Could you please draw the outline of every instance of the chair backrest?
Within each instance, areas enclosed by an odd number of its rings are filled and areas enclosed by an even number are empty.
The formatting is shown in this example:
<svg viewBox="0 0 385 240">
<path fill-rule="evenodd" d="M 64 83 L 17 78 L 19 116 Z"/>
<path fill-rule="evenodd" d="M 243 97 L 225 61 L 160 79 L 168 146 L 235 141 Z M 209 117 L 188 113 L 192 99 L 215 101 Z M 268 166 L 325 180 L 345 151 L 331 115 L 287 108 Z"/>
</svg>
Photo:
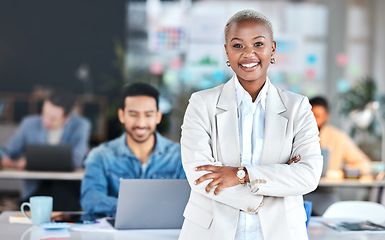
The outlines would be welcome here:
<svg viewBox="0 0 385 240">
<path fill-rule="evenodd" d="M 346 218 L 364 220 L 368 220 L 375 223 L 381 224 L 385 224 L 385 206 L 381 204 L 375 202 L 361 201 L 341 201 L 332 204 L 324 213 L 322 217 L 327 218 Z"/>
</svg>

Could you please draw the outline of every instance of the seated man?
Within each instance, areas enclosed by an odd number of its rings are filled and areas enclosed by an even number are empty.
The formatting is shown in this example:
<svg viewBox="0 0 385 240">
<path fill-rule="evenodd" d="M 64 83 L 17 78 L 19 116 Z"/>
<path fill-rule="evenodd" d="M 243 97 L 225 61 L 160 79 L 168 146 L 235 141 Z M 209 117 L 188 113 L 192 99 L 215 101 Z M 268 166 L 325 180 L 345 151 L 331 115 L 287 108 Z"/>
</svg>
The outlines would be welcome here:
<svg viewBox="0 0 385 240">
<path fill-rule="evenodd" d="M 321 148 L 328 150 L 328 159 L 324 162 L 327 164 L 326 178 L 343 178 L 344 174 L 344 167 L 349 166 L 360 170 L 361 178 L 372 179 L 371 162 L 369 158 L 353 141 L 346 133 L 326 123 L 329 119 L 329 112 L 328 103 L 326 99 L 322 97 L 316 97 L 309 100 L 319 129 L 320 143 Z M 322 215 L 324 212 L 331 204 L 340 200 L 339 196 L 334 189 L 324 187 L 322 188 L 317 188 L 315 191 L 304 196 L 304 199 L 313 202 L 313 215 Z"/>
<path fill-rule="evenodd" d="M 327 123 L 329 119 L 329 112 L 327 100 L 319 96 L 309 100 L 312 106 L 312 110 L 317 122 L 319 130 L 320 142 L 321 148 L 329 150 L 328 165 L 326 176 L 331 178 L 336 175 L 343 176 L 343 171 L 344 165 L 359 169 L 362 178 L 368 178 L 372 177 L 371 160 L 354 142 L 346 133 Z M 340 174 L 331 174 L 333 173 L 340 172 Z"/>
<path fill-rule="evenodd" d="M 73 155 L 73 163 L 76 168 L 81 168 L 83 160 L 88 150 L 88 144 L 90 132 L 90 122 L 83 117 L 70 113 L 74 104 L 74 98 L 63 92 L 53 92 L 43 103 L 41 115 L 28 116 L 23 119 L 16 132 L 7 144 L 1 161 L 3 168 L 15 168 L 20 170 L 25 169 L 27 160 L 24 155 L 24 151 L 27 144 L 67 144 L 72 145 Z M 50 195 L 54 197 L 54 210 L 78 210 L 73 206 L 68 205 L 70 195 L 74 196 L 75 203 L 79 196 L 78 190 L 73 189 L 74 184 L 68 181 L 48 181 L 26 180 L 24 183 L 23 190 L 21 194 L 21 201 L 28 201 L 28 198 L 33 195 Z"/>
<path fill-rule="evenodd" d="M 124 178 L 186 178 L 181 161 L 181 153 L 180 144 L 171 141 L 161 136 L 156 130 L 156 126 L 160 123 L 162 115 L 158 107 L 159 94 L 157 90 L 148 84 L 136 83 L 124 88 L 123 95 L 121 101 L 121 106 L 118 112 L 119 121 L 124 125 L 125 131 L 121 136 L 92 149 L 88 155 L 85 162 L 85 175 L 82 181 L 81 190 L 81 205 L 83 210 L 89 213 L 98 213 L 110 215 L 114 215 L 116 211 L 119 186 L 119 179 Z"/>
</svg>

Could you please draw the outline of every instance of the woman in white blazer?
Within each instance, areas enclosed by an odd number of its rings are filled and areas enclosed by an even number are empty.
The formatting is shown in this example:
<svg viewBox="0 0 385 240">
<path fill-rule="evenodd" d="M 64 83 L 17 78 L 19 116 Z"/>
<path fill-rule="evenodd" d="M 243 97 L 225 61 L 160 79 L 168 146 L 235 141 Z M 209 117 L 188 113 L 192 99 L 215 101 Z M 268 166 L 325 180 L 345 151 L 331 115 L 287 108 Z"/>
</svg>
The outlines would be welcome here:
<svg viewBox="0 0 385 240">
<path fill-rule="evenodd" d="M 191 97 L 184 117 L 181 140 L 183 166 L 192 189 L 189 201 L 184 212 L 185 219 L 179 239 L 184 240 L 221 240 L 258 239 L 269 240 L 308 239 L 305 224 L 306 218 L 302 195 L 313 191 L 317 186 L 321 174 L 322 164 L 317 125 L 306 97 L 279 89 L 271 84 L 266 74 L 269 65 L 275 62 L 276 43 L 273 39 L 273 33 L 270 21 L 260 13 L 250 10 L 245 10 L 235 14 L 227 23 L 225 29 L 225 48 L 228 59 L 227 63 L 236 74 L 226 83 L 214 88 L 194 93 Z M 300 160 L 293 161 L 300 154 Z"/>
</svg>

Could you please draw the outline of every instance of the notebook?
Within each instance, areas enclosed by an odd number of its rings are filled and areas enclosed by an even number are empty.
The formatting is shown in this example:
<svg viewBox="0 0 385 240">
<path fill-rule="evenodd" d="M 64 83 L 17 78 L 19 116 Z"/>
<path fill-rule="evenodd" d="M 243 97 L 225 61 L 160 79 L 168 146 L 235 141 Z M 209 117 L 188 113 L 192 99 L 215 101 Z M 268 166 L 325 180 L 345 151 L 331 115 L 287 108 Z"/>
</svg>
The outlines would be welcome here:
<svg viewBox="0 0 385 240">
<path fill-rule="evenodd" d="M 121 179 L 116 213 L 113 225 L 117 229 L 181 229 L 184 220 L 183 213 L 190 194 L 190 187 L 186 179 Z"/>
<path fill-rule="evenodd" d="M 36 171 L 61 171 L 65 172 L 74 170 L 72 159 L 72 146 L 68 145 L 29 144 L 26 146 L 26 150 L 25 154 L 27 161 L 26 169 Z"/>
</svg>

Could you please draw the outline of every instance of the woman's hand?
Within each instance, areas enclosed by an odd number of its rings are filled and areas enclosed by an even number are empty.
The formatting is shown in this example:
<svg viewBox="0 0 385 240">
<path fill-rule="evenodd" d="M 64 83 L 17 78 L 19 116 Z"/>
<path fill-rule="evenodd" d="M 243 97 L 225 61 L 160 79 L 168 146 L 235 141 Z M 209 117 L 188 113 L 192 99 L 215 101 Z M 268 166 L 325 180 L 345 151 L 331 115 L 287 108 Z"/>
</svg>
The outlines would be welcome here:
<svg viewBox="0 0 385 240">
<path fill-rule="evenodd" d="M 200 166 L 195 169 L 197 171 L 207 171 L 211 172 L 204 175 L 197 179 L 194 183 L 197 185 L 207 180 L 213 179 L 212 180 L 211 182 L 207 184 L 206 188 L 206 192 L 210 192 L 211 189 L 216 186 L 215 191 L 214 189 L 214 194 L 217 195 L 223 188 L 230 187 L 240 184 L 239 180 L 236 174 L 238 170 L 238 168 L 234 167 L 218 166 L 208 165 L 202 165 L 204 166 Z"/>
</svg>

